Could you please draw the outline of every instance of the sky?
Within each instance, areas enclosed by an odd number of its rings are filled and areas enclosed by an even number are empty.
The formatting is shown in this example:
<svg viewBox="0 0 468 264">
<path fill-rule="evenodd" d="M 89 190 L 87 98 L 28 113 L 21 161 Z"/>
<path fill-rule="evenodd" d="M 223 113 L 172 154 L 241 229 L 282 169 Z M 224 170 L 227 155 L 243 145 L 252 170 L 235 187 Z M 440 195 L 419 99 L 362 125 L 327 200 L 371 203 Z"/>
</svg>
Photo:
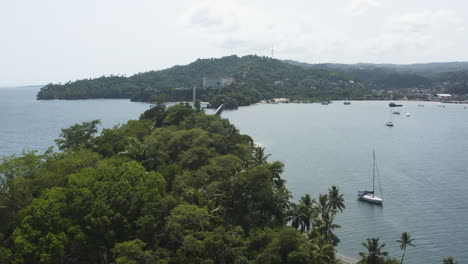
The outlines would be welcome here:
<svg viewBox="0 0 468 264">
<path fill-rule="evenodd" d="M 396 63 L 400 64 L 454 61 L 468 61 L 468 0 L 346 0 L 176 0 L 171 1 L 149 0 L 0 0 L 0 86 L 33 85 L 65 82 L 114 74 L 128 76 L 140 72 L 163 69 L 176 65 L 185 65 L 199 58 L 217 58 L 235 54 L 241 56 L 251 54 L 270 56 L 280 59 L 289 59 L 311 63 L 333 62 L 338 63 Z"/>
</svg>

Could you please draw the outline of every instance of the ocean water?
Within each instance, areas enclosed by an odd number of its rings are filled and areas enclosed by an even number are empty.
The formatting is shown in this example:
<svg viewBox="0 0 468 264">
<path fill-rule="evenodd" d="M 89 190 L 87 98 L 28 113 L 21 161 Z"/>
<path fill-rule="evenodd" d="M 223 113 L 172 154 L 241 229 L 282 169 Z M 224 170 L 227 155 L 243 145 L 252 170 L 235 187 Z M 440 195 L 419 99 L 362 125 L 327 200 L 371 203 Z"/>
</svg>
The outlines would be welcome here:
<svg viewBox="0 0 468 264">
<path fill-rule="evenodd" d="M 441 263 L 443 258 L 451 255 L 464 264 L 468 259 L 468 162 L 468 109 L 463 105 L 446 104 L 444 108 L 437 103 L 424 103 L 424 107 L 419 107 L 417 102 L 401 102 L 404 106 L 397 109 L 402 115 L 391 115 L 387 102 L 353 102 L 348 106 L 336 102 L 330 105 L 310 104 L 255 105 L 234 111 L 224 111 L 222 115 L 236 125 L 242 133 L 249 134 L 271 154 L 270 160 L 280 160 L 286 165 L 284 177 L 295 199 L 309 192 L 315 198 L 320 193 L 326 193 L 329 186 L 337 185 L 345 196 L 346 210 L 337 217 L 337 223 L 344 227 L 336 232 L 341 240 L 338 250 L 348 256 L 358 259 L 358 252 L 365 251 L 361 244 L 366 238 L 379 237 L 388 252 L 397 259 L 402 255 L 396 241 L 402 232 L 410 232 L 416 247 L 409 247 L 405 259 L 406 264 Z M 53 144 L 62 129 L 79 122 L 101 119 L 103 127 L 110 127 L 137 118 L 149 105 L 145 103 L 133 103 L 128 100 L 86 100 L 64 101 L 60 100 L 42 101 L 34 100 L 38 87 L 0 88 L 0 155 L 20 154 L 23 149 L 44 151 Z M 385 201 L 382 207 L 356 200 L 356 190 L 372 188 L 372 149 L 375 153 Z M 384 125 L 391 118 L 395 126 L 391 128 Z"/>
<path fill-rule="evenodd" d="M 399 259 L 402 253 L 396 241 L 402 232 L 409 232 L 417 247 L 408 247 L 404 262 L 417 264 L 430 263 L 441 263 L 443 258 L 453 256 L 463 264 L 468 260 L 468 131 L 468 105 L 424 103 L 424 107 L 419 107 L 417 102 L 401 102 L 403 107 L 390 109 L 387 102 L 378 101 L 354 102 L 349 107 L 337 101 L 329 105 L 311 104 L 284 104 L 270 105 L 260 104 L 233 111 L 224 111 L 223 116 L 229 118 L 242 132 L 250 135 L 271 154 L 270 160 L 279 160 L 286 164 L 284 177 L 296 200 L 308 192 L 315 198 L 320 193 L 326 193 L 329 186 L 336 185 L 344 195 L 346 207 L 345 211 L 337 217 L 337 223 L 343 227 L 337 233 L 341 241 L 338 251 L 359 260 L 358 253 L 365 250 L 361 243 L 372 237 L 380 237 L 380 242 L 387 244 L 384 248 L 394 257 Z M 380 177 L 384 201 L 383 207 L 356 200 L 356 190 L 372 188 L 372 150 L 376 151 L 376 161 Z M 393 121 L 394 127 L 384 126 L 389 119 Z M 398 110 L 402 115 L 391 115 L 391 110 Z"/>
<path fill-rule="evenodd" d="M 101 120 L 102 124 L 99 128 L 109 128 L 115 125 L 126 123 L 130 119 L 138 119 L 139 115 L 150 106 L 146 103 L 137 103 L 131 102 L 127 99 L 118 99 L 64 100 L 35 100 L 39 87 L 4 87 L 0 89 L 0 156 L 5 155 L 20 154 L 24 150 L 37 150 L 41 152 L 45 151 L 49 147 L 55 145 L 54 140 L 59 137 L 62 128 L 66 128 L 77 123 L 99 119 Z"/>
</svg>

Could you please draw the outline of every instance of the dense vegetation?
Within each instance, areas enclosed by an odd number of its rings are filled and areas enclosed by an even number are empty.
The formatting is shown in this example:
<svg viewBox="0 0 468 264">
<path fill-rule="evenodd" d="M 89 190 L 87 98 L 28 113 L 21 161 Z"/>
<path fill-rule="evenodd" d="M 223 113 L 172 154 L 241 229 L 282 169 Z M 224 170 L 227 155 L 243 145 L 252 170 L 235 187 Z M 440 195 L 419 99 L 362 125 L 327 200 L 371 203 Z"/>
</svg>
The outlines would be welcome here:
<svg viewBox="0 0 468 264">
<path fill-rule="evenodd" d="M 335 64 L 331 63 L 323 64 L 312 64 L 302 63 L 288 60 L 284 62 L 308 68 L 326 69 L 349 75 L 362 82 L 370 89 L 418 89 L 436 93 L 444 92 L 459 95 L 464 95 L 468 94 L 468 62 L 431 63 L 402 65 L 392 64 L 369 64 L 365 63 L 351 64 Z"/>
<path fill-rule="evenodd" d="M 5 157 L 0 166 L 0 263 L 313 263 L 325 263 L 334 259 L 334 246 L 340 240 L 332 233 L 335 213 L 344 206 L 337 189 L 333 192 L 337 197 L 324 195 L 319 205 L 306 195 L 297 205 L 290 201 L 290 195 L 281 176 L 283 165 L 279 162 L 268 163 L 263 148 L 256 147 L 250 137 L 239 134 L 238 130 L 225 119 L 204 114 L 185 105 L 177 105 L 166 110 L 163 104 L 157 104 L 141 115 L 140 121 L 132 121 L 112 129 L 105 129 L 96 137 L 98 121 L 87 122 L 64 129 L 57 143 L 61 152 L 56 153 L 49 151 L 41 155 L 31 151 L 19 157 Z M 292 224 L 291 228 L 286 225 L 289 220 Z M 310 232 L 305 237 L 301 232 Z"/>
<path fill-rule="evenodd" d="M 164 93 L 169 101 L 181 101 L 192 100 L 192 88 L 197 87 L 197 98 L 202 101 L 210 101 L 215 107 L 223 98 L 228 104 L 228 108 L 234 108 L 240 105 L 248 105 L 264 99 L 270 99 L 276 97 L 314 98 L 313 100 L 362 98 L 368 92 L 361 84 L 353 82 L 353 78 L 340 73 L 322 69 L 311 69 L 286 63 L 272 58 L 253 56 L 238 57 L 233 55 L 219 59 L 200 59 L 186 66 L 177 66 L 164 70 L 137 74 L 130 77 L 114 76 L 83 80 L 61 84 L 50 84 L 42 88 L 38 94 L 37 99 L 76 99 L 99 98 L 131 98 L 136 101 L 149 101 L 152 95 Z M 202 77 L 232 77 L 236 80 L 235 84 L 223 88 L 211 89 L 202 89 Z"/>
<path fill-rule="evenodd" d="M 268 162 L 264 149 L 255 145 L 250 137 L 242 134 L 224 118 L 207 115 L 199 110 L 180 104 L 167 109 L 162 103 L 156 103 L 139 118 L 97 134 L 99 121 L 84 122 L 62 130 L 60 138 L 56 140 L 60 152 L 47 151 L 43 154 L 27 152 L 20 156 L 3 157 L 0 166 L 0 263 L 231 263 L 337 263 L 335 247 L 340 241 L 333 231 L 339 227 L 335 222 L 335 216 L 345 208 L 343 196 L 335 185 L 315 200 L 307 194 L 294 203 L 282 177 L 283 164 L 279 162 Z M 361 263 L 399 263 L 387 257 L 377 239 L 371 239 L 364 246 L 369 250 L 361 253 Z M 413 241 L 408 234 L 402 236 L 401 243 L 403 251 Z"/>
<path fill-rule="evenodd" d="M 150 101 L 153 96 L 164 94 L 168 101 L 192 101 L 192 89 L 197 88 L 197 100 L 209 102 L 212 107 L 217 107 L 224 100 L 226 108 L 235 108 L 274 98 L 283 97 L 303 101 L 320 101 L 346 99 L 414 99 L 429 100 L 437 93 L 447 93 L 454 94 L 454 100 L 466 100 L 468 92 L 468 63 L 460 62 L 401 65 L 389 64 L 308 64 L 288 60 L 282 61 L 266 57 L 252 56 L 238 57 L 234 55 L 217 59 L 200 59 L 188 65 L 178 66 L 163 70 L 140 73 L 129 77 L 113 76 L 82 80 L 60 84 L 49 84 L 42 88 L 36 97 L 40 99 L 78 99 L 101 98 L 130 98 L 134 101 Z M 208 89 L 202 87 L 202 77 L 233 77 L 237 81 L 233 84 L 225 87 Z M 391 94 L 381 92 L 386 90 L 392 90 Z"/>
</svg>

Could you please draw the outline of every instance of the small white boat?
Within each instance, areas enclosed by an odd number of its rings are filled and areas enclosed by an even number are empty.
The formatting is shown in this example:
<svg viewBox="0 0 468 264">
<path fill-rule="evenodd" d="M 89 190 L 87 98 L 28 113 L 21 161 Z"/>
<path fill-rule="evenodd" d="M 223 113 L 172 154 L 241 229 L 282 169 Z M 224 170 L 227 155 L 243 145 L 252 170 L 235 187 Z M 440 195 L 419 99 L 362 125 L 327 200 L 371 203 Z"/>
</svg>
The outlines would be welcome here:
<svg viewBox="0 0 468 264">
<path fill-rule="evenodd" d="M 358 194 L 359 198 L 362 200 L 373 203 L 379 204 L 383 204 L 383 199 L 378 197 L 374 195 L 374 193 L 367 191 L 359 191 Z"/>
<path fill-rule="evenodd" d="M 391 127 L 393 127 L 393 123 L 392 122 L 388 122 L 384 125 Z"/>
<path fill-rule="evenodd" d="M 375 186 L 375 178 L 376 172 L 375 155 L 375 151 L 373 151 L 373 186 L 372 191 L 363 190 L 358 192 L 357 196 L 362 200 L 368 202 L 382 205 L 384 200 L 382 198 L 375 196 L 375 190 L 374 192 Z M 382 193 L 382 191 L 380 183 L 380 178 L 378 177 L 379 184 L 380 188 L 380 193 Z"/>
<path fill-rule="evenodd" d="M 406 113 L 406 116 L 409 117 L 410 117 L 410 113 Z"/>
</svg>

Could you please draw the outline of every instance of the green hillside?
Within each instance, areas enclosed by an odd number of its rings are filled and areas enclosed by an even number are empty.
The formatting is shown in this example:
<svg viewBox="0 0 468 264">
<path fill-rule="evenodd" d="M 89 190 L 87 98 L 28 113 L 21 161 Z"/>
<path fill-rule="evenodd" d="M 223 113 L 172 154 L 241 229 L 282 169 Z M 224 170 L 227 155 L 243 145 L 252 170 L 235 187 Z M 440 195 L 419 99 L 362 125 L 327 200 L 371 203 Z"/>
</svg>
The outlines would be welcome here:
<svg viewBox="0 0 468 264">
<path fill-rule="evenodd" d="M 428 63 L 402 65 L 400 64 L 373 64 L 369 63 L 347 64 L 326 63 L 322 64 L 312 64 L 288 60 L 285 60 L 286 63 L 307 68 L 318 69 L 326 69 L 330 71 L 334 71 L 349 75 L 362 82 L 370 89 L 421 89 L 432 90 L 434 93 L 439 92 L 445 92 L 460 95 L 468 94 L 468 90 L 467 86 L 468 80 L 468 62 L 450 62 Z"/>
<path fill-rule="evenodd" d="M 367 91 L 364 86 L 352 78 L 344 74 L 317 68 L 312 69 L 290 64 L 271 58 L 255 56 L 230 56 L 217 59 L 201 59 L 184 66 L 175 66 L 165 70 L 140 73 L 129 77 L 117 76 L 102 77 L 94 79 L 88 79 L 62 84 L 49 84 L 41 89 L 37 96 L 38 99 L 78 99 L 101 98 L 130 98 L 135 101 L 149 101 L 152 95 L 164 93 L 169 101 L 192 100 L 192 87 L 197 87 L 198 100 L 209 101 L 215 104 L 224 98 L 232 107 L 251 104 L 263 99 L 270 99 L 276 97 L 286 97 L 311 98 L 315 100 L 332 99 L 362 98 Z M 237 81 L 233 84 L 222 88 L 212 89 L 202 89 L 202 77 L 233 77 Z"/>
</svg>

